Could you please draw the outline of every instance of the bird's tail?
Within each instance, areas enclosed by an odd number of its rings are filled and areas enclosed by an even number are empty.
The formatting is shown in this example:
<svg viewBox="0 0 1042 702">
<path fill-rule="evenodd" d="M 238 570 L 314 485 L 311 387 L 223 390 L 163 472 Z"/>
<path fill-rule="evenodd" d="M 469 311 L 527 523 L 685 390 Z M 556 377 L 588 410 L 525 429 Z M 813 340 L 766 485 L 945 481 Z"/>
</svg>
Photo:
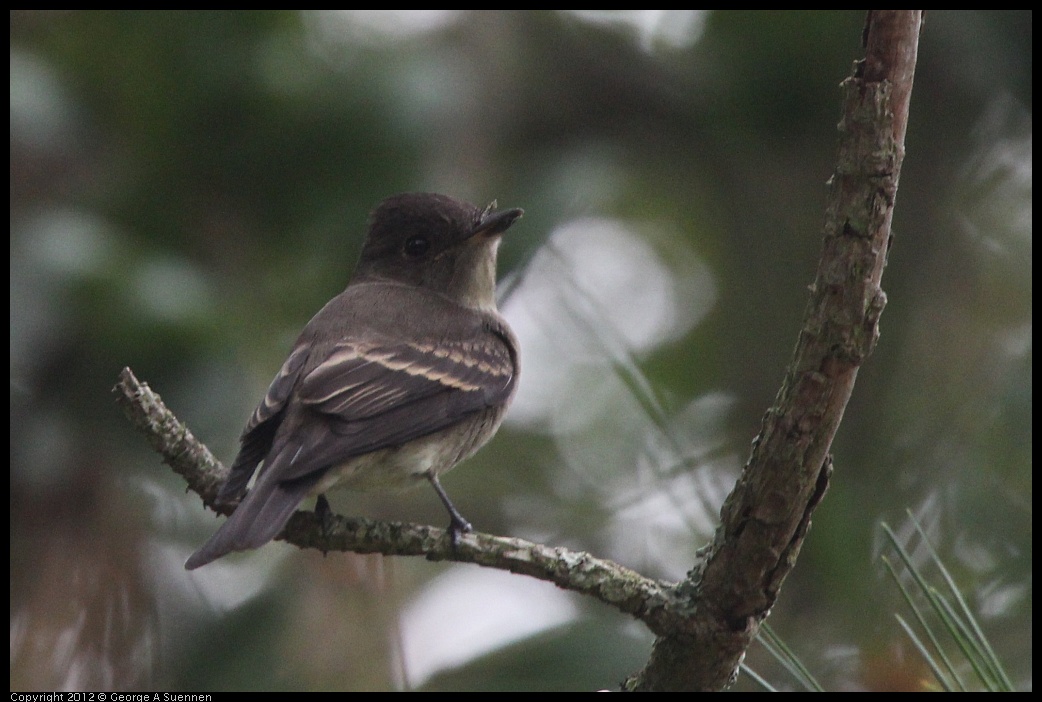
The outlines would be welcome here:
<svg viewBox="0 0 1042 702">
<path fill-rule="evenodd" d="M 320 473 L 289 481 L 278 482 L 274 478 L 275 471 L 265 470 L 232 514 L 210 539 L 199 549 L 189 557 L 185 564 L 186 570 L 193 570 L 231 552 L 261 547 L 278 535 L 301 502 L 308 494 L 318 481 Z"/>
</svg>

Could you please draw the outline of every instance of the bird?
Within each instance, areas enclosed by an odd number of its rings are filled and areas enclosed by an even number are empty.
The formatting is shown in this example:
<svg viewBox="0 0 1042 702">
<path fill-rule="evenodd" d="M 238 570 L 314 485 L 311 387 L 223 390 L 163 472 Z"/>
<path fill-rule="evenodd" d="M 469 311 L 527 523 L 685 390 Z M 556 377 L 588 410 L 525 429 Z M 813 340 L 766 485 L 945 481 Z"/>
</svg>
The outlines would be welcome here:
<svg viewBox="0 0 1042 702">
<path fill-rule="evenodd" d="M 323 493 L 334 486 L 357 490 L 400 489 L 429 482 L 450 515 L 449 533 L 453 546 L 472 527 L 457 510 L 440 484 L 439 476 L 476 452 L 496 433 L 517 390 L 520 372 L 519 341 L 497 309 L 495 295 L 497 250 L 502 236 L 524 213 L 521 209 L 498 210 L 495 200 L 484 208 L 438 193 L 404 193 L 384 199 L 370 214 L 368 230 L 356 267 L 344 291 L 328 302 L 307 324 L 241 434 L 240 449 L 217 495 L 217 504 L 237 504 L 228 519 L 184 564 L 193 570 L 232 552 L 257 548 L 277 537 L 295 510 L 307 497 L 318 497 L 317 510 L 329 509 Z"/>
</svg>

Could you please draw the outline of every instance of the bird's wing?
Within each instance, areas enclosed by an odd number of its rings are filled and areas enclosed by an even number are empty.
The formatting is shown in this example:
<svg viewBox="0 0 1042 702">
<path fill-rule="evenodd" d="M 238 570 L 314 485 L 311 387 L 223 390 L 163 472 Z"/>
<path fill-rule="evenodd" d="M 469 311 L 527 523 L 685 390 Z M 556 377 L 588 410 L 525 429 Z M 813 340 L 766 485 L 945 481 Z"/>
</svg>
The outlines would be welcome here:
<svg viewBox="0 0 1042 702">
<path fill-rule="evenodd" d="M 492 330 L 464 341 L 410 342 L 386 344 L 345 340 L 336 344 L 326 358 L 302 377 L 296 389 L 294 401 L 325 419 L 320 424 L 325 436 L 299 437 L 302 446 L 290 465 L 280 465 L 279 480 L 294 480 L 355 456 L 404 443 L 451 426 L 472 413 L 505 403 L 514 390 L 517 374 L 517 357 L 508 338 Z"/>
</svg>

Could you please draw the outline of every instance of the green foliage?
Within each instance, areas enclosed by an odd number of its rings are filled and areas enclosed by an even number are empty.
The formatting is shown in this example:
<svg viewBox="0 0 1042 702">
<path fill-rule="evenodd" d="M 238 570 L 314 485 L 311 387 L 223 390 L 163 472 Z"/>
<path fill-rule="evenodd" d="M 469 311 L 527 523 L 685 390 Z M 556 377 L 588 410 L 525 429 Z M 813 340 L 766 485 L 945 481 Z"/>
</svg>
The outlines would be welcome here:
<svg viewBox="0 0 1042 702">
<path fill-rule="evenodd" d="M 927 644 L 900 614 L 894 614 L 897 620 L 933 673 L 941 690 L 966 692 L 971 689 L 965 674 L 950 656 L 942 642 L 944 634 L 956 646 L 962 657 L 963 662 L 971 668 L 978 682 L 985 690 L 994 692 L 1013 691 L 1014 687 L 954 580 L 914 515 L 909 511 L 908 516 L 929 555 L 929 561 L 938 571 L 947 593 L 929 582 L 918 559 L 913 557 L 890 527 L 884 522 L 881 527 L 891 546 L 896 552 L 914 588 L 909 588 L 895 564 L 885 555 L 882 560 L 912 611 L 920 630 L 929 639 Z"/>
</svg>

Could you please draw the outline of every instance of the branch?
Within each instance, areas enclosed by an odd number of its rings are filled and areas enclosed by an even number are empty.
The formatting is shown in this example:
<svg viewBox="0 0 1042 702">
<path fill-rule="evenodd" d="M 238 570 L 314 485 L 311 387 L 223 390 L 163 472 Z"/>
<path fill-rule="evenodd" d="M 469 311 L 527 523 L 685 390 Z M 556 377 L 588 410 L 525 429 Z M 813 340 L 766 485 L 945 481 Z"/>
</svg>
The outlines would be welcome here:
<svg viewBox="0 0 1042 702">
<path fill-rule="evenodd" d="M 301 548 L 390 555 L 424 555 L 428 560 L 470 563 L 506 570 L 551 582 L 564 589 L 592 596 L 645 622 L 654 631 L 665 631 L 671 616 L 672 590 L 669 584 L 647 578 L 614 562 L 593 557 L 587 553 L 549 547 L 523 540 L 473 532 L 461 535 L 455 549 L 445 529 L 415 524 L 333 516 L 324 520 L 313 512 L 297 511 L 278 538 Z M 216 505 L 215 499 L 227 471 L 165 405 L 157 394 L 138 380 L 129 368 L 123 368 L 113 392 L 131 423 L 148 438 L 150 444 L 163 458 L 214 511 L 230 515 L 235 505 Z"/>
<path fill-rule="evenodd" d="M 825 492 L 832 467 L 829 451 L 851 394 L 858 368 L 878 341 L 878 322 L 887 297 L 879 286 L 890 242 L 890 227 L 904 149 L 904 139 L 922 15 L 920 11 L 870 11 L 865 30 L 866 60 L 855 64 L 854 75 L 841 83 L 844 101 L 837 169 L 831 179 L 821 257 L 794 356 L 773 407 L 768 410 L 743 473 L 721 510 L 721 522 L 705 559 L 677 589 L 689 592 L 693 615 L 669 635 L 658 637 L 647 666 L 626 683 L 631 690 L 683 689 L 719 690 L 733 680 L 742 657 L 777 598 L 782 583 L 794 565 L 815 508 Z"/>
</svg>

